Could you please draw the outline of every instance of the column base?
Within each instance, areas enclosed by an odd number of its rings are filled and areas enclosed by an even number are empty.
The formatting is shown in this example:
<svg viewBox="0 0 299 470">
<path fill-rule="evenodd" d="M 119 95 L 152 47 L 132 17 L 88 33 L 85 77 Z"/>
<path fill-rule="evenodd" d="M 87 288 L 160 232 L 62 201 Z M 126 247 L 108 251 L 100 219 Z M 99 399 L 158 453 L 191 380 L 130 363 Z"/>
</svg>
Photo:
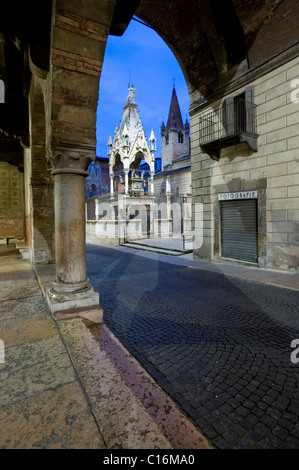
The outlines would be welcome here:
<svg viewBox="0 0 299 470">
<path fill-rule="evenodd" d="M 85 307 L 81 309 L 75 308 L 77 309 L 71 309 L 60 311 L 53 313 L 55 320 L 64 320 L 69 319 L 76 318 L 80 317 L 85 323 L 88 326 L 103 325 L 103 308 L 99 307 Z"/>
<path fill-rule="evenodd" d="M 94 291 L 93 287 L 89 283 L 89 279 L 87 281 L 81 284 L 65 284 L 58 281 L 53 281 L 53 287 L 47 291 L 47 302 L 52 313 L 54 313 L 69 310 L 89 308 L 93 307 L 95 308 L 99 307 L 99 293 Z"/>
</svg>

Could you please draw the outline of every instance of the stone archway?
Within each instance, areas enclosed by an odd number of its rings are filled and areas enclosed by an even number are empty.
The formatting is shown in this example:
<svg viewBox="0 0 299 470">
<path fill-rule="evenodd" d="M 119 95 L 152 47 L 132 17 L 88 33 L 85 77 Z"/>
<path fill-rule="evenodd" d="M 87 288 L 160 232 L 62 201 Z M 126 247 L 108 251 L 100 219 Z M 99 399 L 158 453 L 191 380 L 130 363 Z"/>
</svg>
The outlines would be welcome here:
<svg viewBox="0 0 299 470">
<path fill-rule="evenodd" d="M 134 13 L 153 28 L 167 43 L 178 60 L 186 80 L 190 95 L 190 113 L 207 101 L 222 97 L 225 91 L 233 89 L 248 80 L 246 74 L 251 64 L 260 65 L 294 43 L 294 32 L 280 44 L 271 44 L 271 27 L 279 25 L 279 12 L 284 6 L 274 1 L 253 0 L 250 4 L 240 0 L 224 0 L 227 8 L 217 9 L 217 2 L 201 0 L 185 3 L 178 0 L 167 2 L 160 0 L 127 1 L 125 8 L 123 2 L 112 0 L 105 2 L 94 0 L 72 3 L 66 0 L 56 0 L 53 11 L 51 56 L 51 68 L 48 78 L 48 93 L 46 119 L 46 144 L 48 160 L 52 165 L 55 182 L 55 212 L 60 216 L 56 220 L 56 253 L 57 281 L 53 292 L 59 295 L 66 290 L 76 296 L 77 290 L 88 292 L 89 288 L 86 272 L 83 202 L 75 197 L 86 175 L 87 166 L 95 156 L 96 137 L 95 128 L 99 81 L 108 34 L 122 34 Z M 232 28 L 235 37 L 242 38 L 242 46 L 239 50 L 236 45 L 228 42 L 228 26 L 220 23 L 229 17 L 233 6 L 234 14 Z M 81 220 L 69 238 L 70 217 L 71 213 Z M 265 40 L 261 52 L 257 53 L 257 44 L 254 40 L 264 30 Z M 271 15 L 273 19 L 272 26 L 263 21 Z M 68 245 L 67 253 L 62 253 L 60 246 Z M 236 75 L 241 75 L 238 83 L 231 78 Z M 253 20 L 249 26 L 247 20 L 249 12 Z M 76 270 L 78 254 L 81 268 Z M 91 294 L 92 302 L 98 302 Z M 217 50 L 217 41 L 222 44 Z"/>
</svg>

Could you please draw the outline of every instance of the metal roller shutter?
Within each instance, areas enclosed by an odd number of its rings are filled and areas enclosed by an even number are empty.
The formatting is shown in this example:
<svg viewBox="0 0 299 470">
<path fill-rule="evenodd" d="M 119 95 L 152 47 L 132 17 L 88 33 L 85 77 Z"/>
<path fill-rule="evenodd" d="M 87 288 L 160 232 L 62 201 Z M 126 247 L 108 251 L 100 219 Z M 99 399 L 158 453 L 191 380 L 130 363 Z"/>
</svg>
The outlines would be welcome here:
<svg viewBox="0 0 299 470">
<path fill-rule="evenodd" d="M 257 199 L 239 199 L 241 200 L 223 201 L 220 202 L 221 206 L 221 255 L 222 257 L 253 262 L 258 262 L 258 235 L 257 212 Z"/>
</svg>

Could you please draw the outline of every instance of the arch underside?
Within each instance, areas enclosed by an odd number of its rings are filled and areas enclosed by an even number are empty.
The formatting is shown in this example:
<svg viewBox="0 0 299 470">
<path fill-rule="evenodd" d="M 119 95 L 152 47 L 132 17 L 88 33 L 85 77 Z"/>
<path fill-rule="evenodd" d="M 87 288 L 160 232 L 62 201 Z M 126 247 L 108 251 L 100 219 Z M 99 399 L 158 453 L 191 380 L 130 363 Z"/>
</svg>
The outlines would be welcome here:
<svg viewBox="0 0 299 470">
<path fill-rule="evenodd" d="M 297 43 L 298 37 L 296 22 L 299 7 L 291 1 L 263 0 L 253 0 L 249 2 L 244 0 L 197 0 L 190 2 L 154 0 L 141 0 L 135 13 L 137 17 L 151 26 L 166 42 L 179 62 L 187 83 L 190 95 L 190 105 L 191 109 L 218 92 L 224 92 L 234 78 L 239 75 L 245 74 L 248 70 L 259 66 Z"/>
</svg>

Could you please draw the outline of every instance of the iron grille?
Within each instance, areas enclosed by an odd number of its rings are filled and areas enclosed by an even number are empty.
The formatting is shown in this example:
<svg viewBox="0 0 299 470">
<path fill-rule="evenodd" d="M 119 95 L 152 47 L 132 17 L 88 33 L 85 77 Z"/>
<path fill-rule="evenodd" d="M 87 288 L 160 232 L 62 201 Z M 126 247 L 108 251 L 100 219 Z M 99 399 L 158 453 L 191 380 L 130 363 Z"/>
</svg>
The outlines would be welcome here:
<svg viewBox="0 0 299 470">
<path fill-rule="evenodd" d="M 200 117 L 199 122 L 199 132 L 200 144 L 202 145 L 241 133 L 256 134 L 256 105 L 240 98 L 239 98 L 229 102 L 225 101 L 222 107 L 216 111 L 210 112 Z"/>
</svg>

